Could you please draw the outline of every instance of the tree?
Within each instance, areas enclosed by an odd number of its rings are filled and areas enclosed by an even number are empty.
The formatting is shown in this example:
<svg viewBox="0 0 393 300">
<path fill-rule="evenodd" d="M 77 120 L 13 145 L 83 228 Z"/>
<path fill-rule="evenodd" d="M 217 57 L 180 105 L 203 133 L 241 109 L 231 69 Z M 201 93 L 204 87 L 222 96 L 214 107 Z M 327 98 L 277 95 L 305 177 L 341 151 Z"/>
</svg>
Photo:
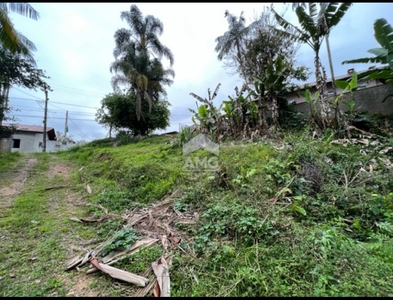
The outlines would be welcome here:
<svg viewBox="0 0 393 300">
<path fill-rule="evenodd" d="M 288 32 L 277 30 L 279 33 L 292 36 L 296 40 L 306 43 L 314 50 L 315 55 L 314 62 L 316 79 L 319 98 L 318 100 L 321 107 L 320 114 L 321 118 L 320 125 L 323 129 L 331 126 L 329 99 L 327 94 L 326 77 L 326 73 L 320 61 L 319 53 L 322 42 L 325 36 L 329 34 L 331 28 L 338 24 L 352 3 L 328 3 L 318 13 L 317 3 L 308 3 L 308 14 L 303 6 L 298 6 L 295 11 L 299 21 L 301 29 L 285 20 L 285 19 L 275 12 L 275 16 L 279 23 L 284 29 L 290 27 L 295 31 L 295 34 L 288 34 Z"/>
<path fill-rule="evenodd" d="M 136 5 L 131 5 L 130 10 L 121 12 L 121 19 L 126 20 L 130 28 L 128 29 L 123 28 L 116 31 L 115 36 L 115 48 L 113 53 L 116 60 L 111 67 L 111 71 L 118 73 L 111 81 L 115 91 L 118 90 L 118 84 L 129 84 L 132 92 L 136 93 L 137 97 L 136 102 L 136 113 L 139 121 L 141 110 L 141 102 L 146 100 L 151 110 L 154 98 L 158 101 L 159 94 L 166 94 L 163 85 L 169 85 L 173 82 L 168 76 L 174 77 L 174 72 L 172 68 L 174 61 L 174 57 L 170 49 L 160 42 L 159 37 L 163 32 L 163 23 L 157 18 L 151 15 L 143 16 L 141 12 Z M 168 58 L 170 63 L 170 68 L 164 70 L 161 60 L 162 56 Z"/>
<path fill-rule="evenodd" d="M 299 47 L 290 37 L 282 35 L 277 35 L 275 31 L 272 29 L 278 25 L 276 20 L 271 12 L 273 5 L 270 8 L 265 6 L 265 10 L 261 14 L 252 24 L 252 28 L 250 32 L 249 37 L 245 42 L 245 48 L 243 62 L 243 73 L 249 82 L 254 82 L 255 77 L 262 77 L 265 71 L 269 60 L 273 60 L 279 56 L 283 56 L 286 58 L 286 62 L 292 66 L 296 65 L 295 57 Z"/>
<path fill-rule="evenodd" d="M 225 12 L 225 18 L 227 18 L 229 29 L 224 35 L 217 37 L 215 40 L 217 43 L 215 50 L 218 54 L 218 58 L 220 61 L 224 58 L 228 58 L 234 60 L 239 67 L 241 77 L 246 79 L 244 72 L 243 61 L 243 57 L 245 49 L 245 40 L 248 35 L 250 31 L 250 27 L 245 26 L 246 21 L 242 11 L 239 17 L 237 17 L 230 13 L 227 9 Z"/>
<path fill-rule="evenodd" d="M 125 85 L 129 87 L 129 91 L 135 93 L 137 97 L 136 106 L 136 113 L 139 120 L 140 116 L 142 99 L 147 100 L 150 110 L 153 104 L 153 103 L 159 101 L 160 96 L 166 96 L 166 92 L 163 85 L 167 85 L 170 86 L 173 82 L 170 76 L 174 77 L 174 72 L 171 68 L 165 69 L 163 67 L 161 61 L 155 58 L 151 60 L 145 55 L 140 54 L 138 55 L 133 48 L 131 48 L 128 55 L 126 55 L 121 59 L 119 59 L 112 63 L 110 70 L 116 73 L 116 75 L 112 77 L 112 85 L 115 91 L 120 91 L 120 84 Z"/>
<path fill-rule="evenodd" d="M 264 73 L 259 77 L 255 77 L 255 84 L 254 82 L 255 90 L 254 95 L 256 95 L 258 100 L 264 100 L 270 108 L 272 120 L 272 124 L 275 126 L 279 126 L 279 101 L 281 100 L 287 102 L 285 96 L 289 88 L 294 88 L 294 85 L 290 83 L 290 80 L 294 78 L 300 80 L 305 80 L 307 77 L 306 69 L 303 67 L 294 68 L 290 61 L 286 57 L 285 55 L 279 54 L 281 55 L 269 57 L 266 63 Z M 261 101 L 258 105 L 262 105 Z"/>
<path fill-rule="evenodd" d="M 329 39 L 331 28 L 328 28 L 325 38 L 329 64 L 331 75 L 332 84 L 334 93 L 334 97 L 338 97 L 337 96 L 335 85 L 335 82 L 334 71 L 331 53 Z M 320 21 L 324 23 L 322 24 L 327 24 L 326 14 L 327 14 L 331 13 L 327 10 L 329 3 L 320 3 L 320 8 L 321 12 L 326 12 L 319 15 L 323 19 Z M 304 8 L 307 8 L 307 3 L 292 3 L 292 10 L 294 10 L 298 7 L 300 6 Z"/>
<path fill-rule="evenodd" d="M 10 51 L 0 48 L 0 66 L 1 64 L 0 73 L 0 126 L 5 117 L 4 112 L 9 109 L 8 104 L 8 96 L 9 90 L 12 85 L 16 85 L 22 87 L 35 90 L 39 88 L 43 90 L 52 88 L 44 81 L 49 77 L 45 75 L 44 71 L 36 68 L 34 64 L 30 60 L 19 55 L 10 53 Z"/>
<path fill-rule="evenodd" d="M 368 52 L 375 55 L 373 57 L 369 57 L 343 61 L 342 64 L 357 63 L 379 63 L 384 65 L 388 64 L 389 69 L 379 70 L 374 70 L 363 73 L 361 77 L 363 77 L 369 80 L 378 79 L 385 82 L 389 84 L 393 84 L 393 30 L 392 26 L 388 23 L 386 19 L 381 18 L 374 21 L 374 36 L 376 40 L 381 46 L 381 48 L 377 48 L 369 49 Z M 389 94 L 384 98 L 382 102 L 383 102 L 393 94 Z"/>
<path fill-rule="evenodd" d="M 14 54 L 18 53 L 23 55 L 33 60 L 31 51 L 35 51 L 36 49 L 35 45 L 21 33 L 17 32 L 8 16 L 8 12 L 11 11 L 30 18 L 36 20 L 39 18 L 39 14 L 32 6 L 27 3 L 0 3 L 0 43 L 1 47 L 8 50 Z"/>
<path fill-rule="evenodd" d="M 107 95 L 101 102 L 101 107 L 96 114 L 96 119 L 98 123 L 110 128 L 118 130 L 124 129 L 128 129 L 133 136 L 141 135 L 144 136 L 149 134 L 158 129 L 164 129 L 169 126 L 170 111 L 168 108 L 170 102 L 164 101 L 155 102 L 150 112 L 147 102 L 142 102 L 140 119 L 138 120 L 135 113 L 136 107 L 136 93 L 112 93 Z"/>
</svg>

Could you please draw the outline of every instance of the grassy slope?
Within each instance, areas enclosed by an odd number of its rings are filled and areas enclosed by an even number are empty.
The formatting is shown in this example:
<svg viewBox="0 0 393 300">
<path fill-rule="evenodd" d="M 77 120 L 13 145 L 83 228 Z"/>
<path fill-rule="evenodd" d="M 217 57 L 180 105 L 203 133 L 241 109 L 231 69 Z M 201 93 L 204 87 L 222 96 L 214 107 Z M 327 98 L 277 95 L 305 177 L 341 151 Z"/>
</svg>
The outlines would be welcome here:
<svg viewBox="0 0 393 300">
<path fill-rule="evenodd" d="M 359 154 L 362 146 L 354 145 L 348 147 L 330 144 L 329 136 L 317 141 L 308 140 L 308 134 L 295 136 L 289 136 L 280 142 L 263 141 L 252 144 L 228 143 L 220 147 L 219 164 L 221 173 L 201 172 L 188 172 L 181 170 L 187 158 L 182 155 L 182 149 L 166 137 L 154 137 L 126 146 L 116 147 L 100 146 L 98 142 L 68 152 L 62 155 L 84 167 L 80 180 L 91 185 L 99 196 L 92 197 L 92 201 L 103 205 L 113 212 L 153 203 L 169 192 L 180 189 L 185 195 L 174 204 L 178 210 L 196 212 L 201 216 L 198 225 L 181 228 L 188 231 L 187 253 L 180 252 L 176 253 L 171 271 L 172 296 L 304 296 L 311 295 L 322 296 L 335 295 L 372 296 L 393 295 L 392 281 L 393 255 L 391 251 L 393 228 L 393 194 L 392 169 L 387 168 L 378 157 L 392 158 L 391 152 L 382 155 L 377 151 L 393 144 L 390 139 L 376 147 L 365 147 L 366 155 Z M 190 155 L 201 159 L 209 154 L 203 149 Z"/>
<path fill-rule="evenodd" d="M 365 147 L 366 155 L 360 155 L 361 145 L 350 146 L 332 145 L 328 136 L 318 141 L 308 140 L 308 134 L 287 137 L 281 141 L 262 141 L 250 144 L 230 143 L 220 146 L 219 172 L 189 172 L 182 169 L 187 157 L 182 155 L 182 149 L 168 137 L 153 137 L 125 146 L 113 147 L 109 140 L 98 141 L 57 154 L 58 158 L 74 163 L 73 182 L 77 189 L 84 189 L 88 183 L 94 191 L 87 200 L 103 206 L 113 213 L 149 205 L 158 201 L 166 194 L 179 189 L 184 195 L 174 203 L 177 210 L 198 213 L 200 217 L 196 225 L 182 225 L 181 229 L 188 233 L 183 239 L 185 251 L 174 252 L 173 265 L 170 270 L 172 296 L 349 296 L 393 296 L 393 255 L 391 251 L 393 232 L 393 173 L 378 157 L 392 159 L 392 152 L 380 155 L 379 150 L 393 145 L 391 139 L 376 147 Z M 162 254 L 162 248 L 153 247 L 132 258 L 132 264 L 120 262 L 117 266 L 130 271 L 140 273 Z M 95 235 L 105 240 L 122 227 L 121 221 L 111 220 L 97 226 Z M 194 159 L 212 156 L 205 151 L 200 150 L 188 156 Z M 102 210 L 90 206 L 88 213 L 95 216 L 102 214 Z M 96 287 L 105 286 L 102 276 L 97 278 Z"/>
</svg>

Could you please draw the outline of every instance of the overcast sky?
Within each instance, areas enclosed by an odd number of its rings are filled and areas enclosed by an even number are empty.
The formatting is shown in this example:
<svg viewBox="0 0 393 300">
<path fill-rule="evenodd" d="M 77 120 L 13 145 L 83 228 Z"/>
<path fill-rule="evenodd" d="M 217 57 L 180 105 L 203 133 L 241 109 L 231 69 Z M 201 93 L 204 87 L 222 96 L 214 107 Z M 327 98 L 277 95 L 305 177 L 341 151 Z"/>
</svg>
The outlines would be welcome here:
<svg viewBox="0 0 393 300">
<path fill-rule="evenodd" d="M 110 82 L 113 75 L 108 69 L 113 61 L 114 34 L 117 29 L 128 28 L 126 22 L 120 19 L 120 12 L 130 10 L 131 3 L 30 3 L 39 13 L 41 18 L 37 21 L 9 12 L 16 29 L 31 40 L 36 45 L 37 50 L 34 55 L 38 68 L 43 69 L 50 78 L 48 82 L 54 91 L 48 93 L 48 127 L 54 127 L 56 131 L 64 132 L 66 111 L 68 111 L 68 133 L 77 141 L 82 140 L 89 141 L 107 137 L 109 132 L 95 121 L 95 114 L 100 105 L 101 100 L 108 94 L 113 92 Z M 172 50 L 175 60 L 173 68 L 176 76 L 172 85 L 166 88 L 171 112 L 171 125 L 165 131 L 179 131 L 179 124 L 188 125 L 192 124 L 189 108 L 196 109 L 195 98 L 189 95 L 192 92 L 204 98 L 208 98 L 207 89 L 214 90 L 219 82 L 221 85 L 216 100 L 220 103 L 235 94 L 234 88 L 241 85 L 239 77 L 229 74 L 222 61 L 217 60 L 216 44 L 215 39 L 228 31 L 228 24 L 224 14 L 226 10 L 238 17 L 243 10 L 248 26 L 255 15 L 259 15 L 269 3 L 137 3 L 136 4 L 144 16 L 150 14 L 160 19 L 164 26 L 164 31 L 160 38 L 161 42 Z M 366 51 L 380 46 L 374 38 L 373 22 L 379 18 L 384 18 L 393 25 L 393 3 L 354 3 L 340 22 L 332 31 L 329 40 L 333 58 L 335 76 L 344 75 L 352 66 L 357 71 L 365 70 L 372 65 L 364 64 L 342 65 L 342 61 L 357 58 L 373 56 Z M 43 125 L 45 92 L 13 87 L 10 92 L 10 104 L 15 110 L 10 114 L 17 117 L 17 123 L 29 125 Z M 298 64 L 307 66 L 313 71 L 313 53 L 310 47 L 305 45 L 300 48 L 297 58 Z M 297 25 L 296 16 L 290 6 L 283 17 Z M 330 76 L 325 44 L 320 54 L 329 78 Z M 274 7 L 279 12 L 283 11 L 285 5 L 275 2 Z M 307 82 L 316 80 L 313 73 Z"/>
</svg>

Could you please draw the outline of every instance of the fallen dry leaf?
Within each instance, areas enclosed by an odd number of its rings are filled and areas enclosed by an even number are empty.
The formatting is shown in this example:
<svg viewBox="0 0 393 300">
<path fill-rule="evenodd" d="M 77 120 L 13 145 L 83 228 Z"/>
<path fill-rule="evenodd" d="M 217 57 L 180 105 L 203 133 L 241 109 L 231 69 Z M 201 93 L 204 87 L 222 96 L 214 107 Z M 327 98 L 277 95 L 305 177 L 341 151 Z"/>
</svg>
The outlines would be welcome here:
<svg viewBox="0 0 393 300">
<path fill-rule="evenodd" d="M 165 256 L 162 256 L 156 261 L 152 263 L 152 268 L 157 280 L 157 284 L 154 288 L 154 295 L 160 295 L 155 297 L 169 297 L 170 295 L 170 279 L 168 269 L 168 264 L 164 257 Z"/>
<path fill-rule="evenodd" d="M 166 235 L 163 235 L 161 240 L 162 242 L 162 244 L 165 250 L 167 250 L 169 246 L 169 242 Z"/>
<path fill-rule="evenodd" d="M 88 193 L 91 194 L 92 194 L 92 190 L 90 186 L 87 184 L 86 188 Z"/>
<path fill-rule="evenodd" d="M 158 283 L 157 281 L 154 287 L 153 293 L 155 297 L 160 297 L 160 288 Z"/>
</svg>

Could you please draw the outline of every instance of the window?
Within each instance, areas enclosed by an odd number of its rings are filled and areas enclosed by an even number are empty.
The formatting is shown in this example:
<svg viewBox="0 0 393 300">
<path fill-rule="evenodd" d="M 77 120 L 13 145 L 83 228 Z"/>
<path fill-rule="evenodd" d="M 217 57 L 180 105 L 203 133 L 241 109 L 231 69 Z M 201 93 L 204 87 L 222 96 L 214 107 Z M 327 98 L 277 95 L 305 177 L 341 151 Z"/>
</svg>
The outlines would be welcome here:
<svg viewBox="0 0 393 300">
<path fill-rule="evenodd" d="M 13 139 L 12 142 L 12 148 L 20 148 L 20 139 Z"/>
</svg>

